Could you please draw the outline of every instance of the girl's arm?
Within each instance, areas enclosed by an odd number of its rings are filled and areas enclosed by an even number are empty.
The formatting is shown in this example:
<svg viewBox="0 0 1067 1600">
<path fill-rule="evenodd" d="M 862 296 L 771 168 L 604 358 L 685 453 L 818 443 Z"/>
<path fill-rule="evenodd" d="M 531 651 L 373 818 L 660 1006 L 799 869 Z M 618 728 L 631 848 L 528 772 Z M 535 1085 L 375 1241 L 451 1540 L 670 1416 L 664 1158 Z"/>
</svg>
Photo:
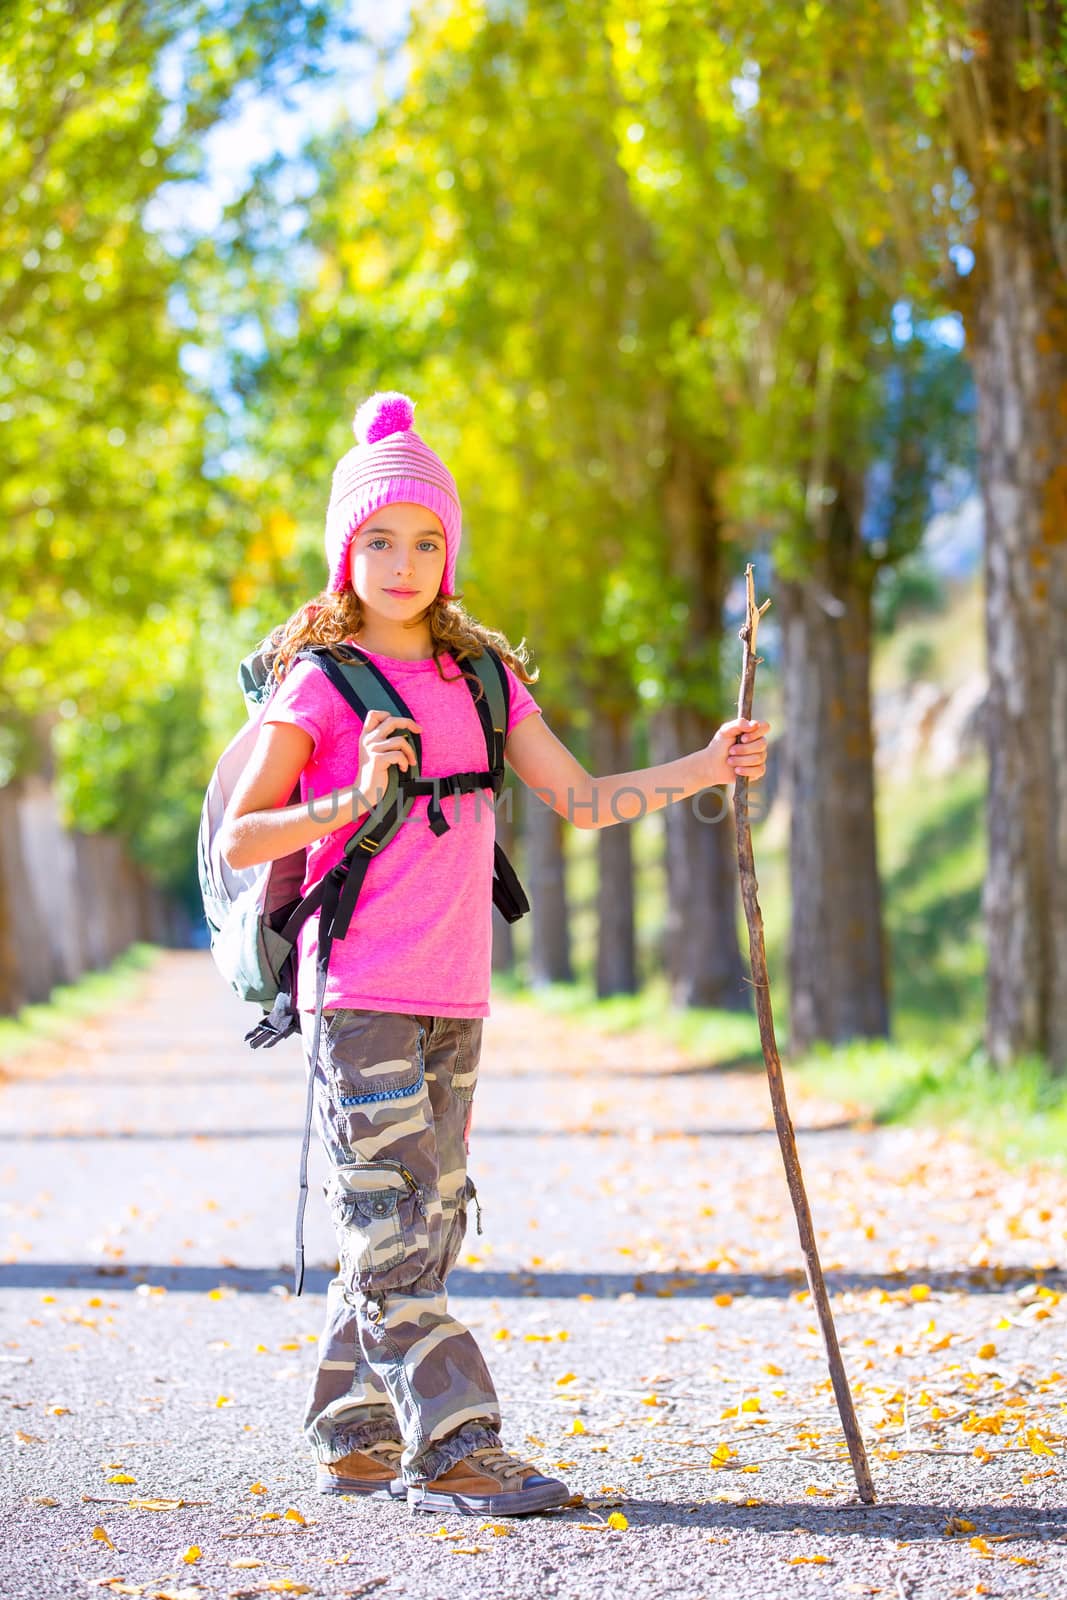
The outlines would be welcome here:
<svg viewBox="0 0 1067 1600">
<path fill-rule="evenodd" d="M 755 782 L 765 774 L 768 723 L 736 718 L 723 724 L 706 747 L 667 763 L 627 773 L 594 778 L 547 726 L 542 715 L 529 715 L 509 734 L 505 748 L 506 759 L 519 777 L 565 819 L 586 830 L 635 819 L 712 786 L 730 782 L 740 774 Z"/>
<path fill-rule="evenodd" d="M 317 797 L 310 808 L 307 803 L 286 804 L 297 787 L 300 774 L 314 750 L 312 736 L 294 723 L 263 723 L 256 744 L 227 806 L 219 841 L 221 852 L 228 865 L 237 870 L 287 855 L 356 820 L 369 809 L 356 785 L 336 791 L 336 806 L 333 796 Z"/>
</svg>

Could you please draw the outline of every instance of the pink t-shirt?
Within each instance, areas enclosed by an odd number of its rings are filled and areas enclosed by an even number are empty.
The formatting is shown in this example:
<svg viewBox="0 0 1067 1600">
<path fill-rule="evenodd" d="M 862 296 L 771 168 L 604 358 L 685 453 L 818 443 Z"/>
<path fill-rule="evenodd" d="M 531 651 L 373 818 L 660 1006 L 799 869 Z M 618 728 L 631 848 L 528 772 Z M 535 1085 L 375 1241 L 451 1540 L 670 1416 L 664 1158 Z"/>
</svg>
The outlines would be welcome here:
<svg viewBox="0 0 1067 1600">
<path fill-rule="evenodd" d="M 443 795 L 440 803 L 450 829 L 437 836 L 427 824 L 430 796 L 416 796 L 396 834 L 370 862 L 346 937 L 332 946 L 323 1008 L 341 1007 L 466 1018 L 490 1015 L 493 855 L 495 824 L 492 790 L 487 787 L 470 794 Z M 359 784 L 361 720 L 313 662 L 297 662 L 271 695 L 263 721 L 295 723 L 313 737 L 314 749 L 300 776 L 301 801 L 313 794 L 319 814 L 329 815 L 331 792 Z M 395 687 L 421 729 L 423 778 L 443 777 L 462 770 L 486 771 L 487 751 L 480 719 L 466 681 L 443 681 L 433 660 L 405 661 L 367 651 L 367 655 Z M 359 818 L 309 845 L 302 894 L 308 893 L 342 857 L 344 845 L 359 826 Z M 298 936 L 297 1007 L 314 1011 L 318 914 L 313 914 Z M 504 664 L 510 691 L 510 728 L 540 709 L 526 685 Z M 459 672 L 453 655 L 444 651 L 440 663 L 449 680 Z"/>
</svg>

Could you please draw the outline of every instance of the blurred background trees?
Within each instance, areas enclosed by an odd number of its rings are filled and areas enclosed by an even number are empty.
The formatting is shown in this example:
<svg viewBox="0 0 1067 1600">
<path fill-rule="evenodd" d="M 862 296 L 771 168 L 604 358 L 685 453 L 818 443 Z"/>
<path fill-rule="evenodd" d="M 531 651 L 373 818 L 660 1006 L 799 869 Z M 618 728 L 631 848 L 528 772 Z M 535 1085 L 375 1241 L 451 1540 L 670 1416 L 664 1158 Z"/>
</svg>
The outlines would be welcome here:
<svg viewBox="0 0 1067 1600">
<path fill-rule="evenodd" d="M 454 469 L 465 506 L 459 581 L 471 613 L 530 645 L 546 720 L 593 771 L 622 771 L 668 760 L 705 743 L 737 699 L 739 578 L 750 558 L 771 595 L 760 688 L 776 739 L 756 839 L 772 957 L 791 1045 L 937 1036 L 1003 1064 L 1028 1051 L 1067 1067 L 1067 541 L 1060 448 L 1064 429 L 1063 6 L 896 0 L 722 3 L 414 4 L 414 22 L 352 72 L 368 19 L 342 3 L 58 4 L 20 0 L 0 17 L 0 407 L 7 455 L 0 504 L 8 528 L 0 641 L 3 784 L 52 773 L 69 828 L 107 833 L 196 926 L 195 829 L 210 768 L 243 714 L 233 673 L 243 651 L 326 582 L 321 533 L 330 476 L 358 401 L 378 387 L 412 394 L 419 428 Z M 498 921 L 497 981 L 637 996 L 685 1010 L 748 1011 L 729 794 L 709 794 L 635 823 L 579 833 L 519 785 L 512 827 L 535 915 L 511 931 Z M 312 116 L 296 149 L 239 150 L 250 105 L 313 104 L 342 85 L 333 117 Z M 182 198 L 207 187 L 227 127 L 238 189 L 200 226 Z"/>
</svg>

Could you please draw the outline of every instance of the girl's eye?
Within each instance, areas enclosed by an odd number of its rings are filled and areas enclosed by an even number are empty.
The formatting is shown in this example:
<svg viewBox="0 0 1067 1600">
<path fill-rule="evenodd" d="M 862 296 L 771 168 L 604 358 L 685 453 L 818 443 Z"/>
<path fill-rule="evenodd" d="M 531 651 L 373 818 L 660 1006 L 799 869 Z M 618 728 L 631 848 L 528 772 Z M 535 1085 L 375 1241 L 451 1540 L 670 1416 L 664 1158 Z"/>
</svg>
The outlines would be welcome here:
<svg viewBox="0 0 1067 1600">
<path fill-rule="evenodd" d="M 430 540 L 420 541 L 420 548 L 432 552 L 436 551 L 437 547 L 434 541 Z M 388 541 L 379 536 L 369 541 L 368 547 L 371 548 L 379 544 L 384 544 Z"/>
</svg>

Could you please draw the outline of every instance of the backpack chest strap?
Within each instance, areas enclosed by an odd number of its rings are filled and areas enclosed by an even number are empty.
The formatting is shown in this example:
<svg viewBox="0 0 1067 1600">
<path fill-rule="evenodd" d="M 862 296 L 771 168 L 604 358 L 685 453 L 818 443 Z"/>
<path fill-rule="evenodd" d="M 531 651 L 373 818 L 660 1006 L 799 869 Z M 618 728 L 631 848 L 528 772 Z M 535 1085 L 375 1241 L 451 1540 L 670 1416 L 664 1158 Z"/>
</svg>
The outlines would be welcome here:
<svg viewBox="0 0 1067 1600">
<path fill-rule="evenodd" d="M 431 797 L 427 813 L 428 824 L 437 836 L 450 829 L 440 803 L 442 797 L 453 794 L 468 794 L 484 788 L 490 788 L 496 797 L 505 777 L 502 769 L 498 771 L 463 772 L 432 779 L 423 778 L 413 779 L 402 774 L 398 781 L 403 798 L 425 796 Z"/>
</svg>

